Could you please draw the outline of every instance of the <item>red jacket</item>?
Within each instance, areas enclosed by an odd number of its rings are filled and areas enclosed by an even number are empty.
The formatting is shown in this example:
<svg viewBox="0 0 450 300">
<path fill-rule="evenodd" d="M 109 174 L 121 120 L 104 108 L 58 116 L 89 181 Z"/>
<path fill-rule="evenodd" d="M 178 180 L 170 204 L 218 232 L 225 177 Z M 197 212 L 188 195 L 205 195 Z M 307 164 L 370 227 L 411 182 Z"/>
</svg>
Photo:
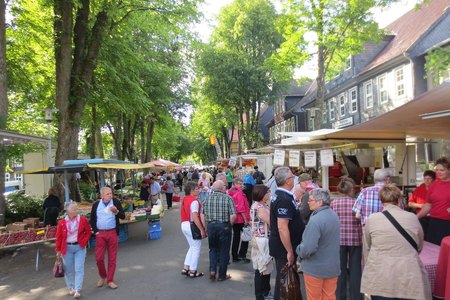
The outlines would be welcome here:
<svg viewBox="0 0 450 300">
<path fill-rule="evenodd" d="M 57 228 L 56 239 L 56 251 L 60 251 L 62 255 L 65 255 L 67 246 L 66 242 L 67 240 L 67 232 L 66 221 L 67 220 L 63 219 L 58 222 Z M 91 227 L 88 221 L 85 216 L 80 216 L 80 221 L 78 231 L 78 236 L 77 241 L 81 248 L 85 248 L 91 236 Z"/>
<path fill-rule="evenodd" d="M 201 203 L 194 197 L 190 195 L 188 195 L 184 197 L 182 201 L 182 205 L 180 211 L 181 222 L 188 221 L 190 221 L 191 213 L 190 209 L 192 201 L 198 201 L 199 205 L 199 214 L 200 216 L 201 208 Z"/>
</svg>

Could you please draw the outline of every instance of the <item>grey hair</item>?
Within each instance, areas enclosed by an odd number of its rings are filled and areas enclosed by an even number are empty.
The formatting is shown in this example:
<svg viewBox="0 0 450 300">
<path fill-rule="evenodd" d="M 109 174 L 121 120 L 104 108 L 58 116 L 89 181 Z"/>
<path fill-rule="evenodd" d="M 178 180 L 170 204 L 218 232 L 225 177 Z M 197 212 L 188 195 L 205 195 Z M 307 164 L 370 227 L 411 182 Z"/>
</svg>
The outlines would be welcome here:
<svg viewBox="0 0 450 300">
<path fill-rule="evenodd" d="M 310 197 L 312 196 L 317 201 L 323 201 L 323 205 L 325 205 L 329 206 L 331 202 L 331 199 L 329 191 L 326 189 L 320 188 L 316 188 L 318 189 L 314 189 L 309 192 Z"/>
<path fill-rule="evenodd" d="M 243 180 L 239 178 L 235 178 L 234 180 L 233 178 L 233 184 L 235 185 L 243 182 Z"/>
<path fill-rule="evenodd" d="M 290 168 L 288 167 L 277 167 L 274 173 L 275 180 L 278 187 L 279 187 L 285 184 L 287 180 L 290 175 Z"/>
<path fill-rule="evenodd" d="M 220 180 L 221 181 L 225 180 L 226 182 L 227 178 L 227 177 L 225 173 L 223 172 L 221 172 L 216 175 L 216 180 Z"/>
<path fill-rule="evenodd" d="M 76 202 L 72 200 L 66 203 L 65 204 L 64 206 L 66 211 L 68 211 L 71 206 L 75 206 L 78 207 L 78 206 L 77 202 Z"/>
<path fill-rule="evenodd" d="M 221 192 L 224 186 L 224 182 L 221 180 L 216 180 L 213 185 L 213 191 L 217 192 Z"/>
<path fill-rule="evenodd" d="M 106 186 L 102 187 L 100 190 L 100 194 L 103 194 L 104 193 L 106 189 L 108 189 L 112 191 L 112 189 L 110 187 Z"/>
<path fill-rule="evenodd" d="M 383 169 L 379 169 L 375 170 L 374 175 L 374 181 L 385 181 L 389 176 L 390 178 L 390 171 L 388 169 L 384 168 Z"/>
</svg>

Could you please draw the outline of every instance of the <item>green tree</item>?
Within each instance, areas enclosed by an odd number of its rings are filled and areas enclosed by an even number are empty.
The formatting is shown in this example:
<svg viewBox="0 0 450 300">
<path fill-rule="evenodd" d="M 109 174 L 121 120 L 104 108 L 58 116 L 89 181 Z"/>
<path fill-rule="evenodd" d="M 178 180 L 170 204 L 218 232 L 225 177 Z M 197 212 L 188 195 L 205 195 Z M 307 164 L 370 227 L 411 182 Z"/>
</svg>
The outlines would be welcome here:
<svg viewBox="0 0 450 300">
<path fill-rule="evenodd" d="M 431 77 L 435 85 L 439 84 L 441 79 L 444 75 L 448 75 L 450 68 L 450 49 L 442 48 L 436 48 L 431 51 L 426 57 L 426 62 L 425 67 L 427 71 L 428 75 L 427 76 Z"/>
<path fill-rule="evenodd" d="M 316 34 L 316 39 L 313 43 L 317 51 L 316 55 L 317 59 L 318 74 L 316 79 L 317 83 L 316 107 L 324 109 L 325 85 L 327 78 L 331 78 L 340 71 L 344 63 L 350 55 L 355 54 L 362 51 L 365 43 L 369 41 L 376 41 L 380 39 L 382 31 L 378 27 L 377 23 L 373 19 L 372 8 L 385 6 L 394 1 L 386 0 L 303 0 L 299 1 L 289 0 L 284 1 L 284 12 L 286 16 L 287 23 L 292 25 L 284 28 L 297 28 L 302 32 L 311 32 Z M 299 38 L 296 30 L 291 30 L 285 33 L 287 40 L 282 47 L 292 48 L 296 43 L 300 47 L 304 47 L 304 41 Z M 319 114 L 319 118 L 315 118 L 316 124 L 322 124 L 320 119 L 323 114 Z M 304 62 L 302 57 L 301 64 Z"/>
<path fill-rule="evenodd" d="M 0 130 L 5 129 L 8 115 L 7 81 L 6 62 L 6 23 L 5 19 L 6 7 L 6 2 L 2 0 L 0 2 Z M 3 141 L 0 141 L 0 225 L 4 225 L 5 219 L 5 200 L 4 193 L 5 179 L 6 155 L 5 150 L 3 145 Z"/>
<path fill-rule="evenodd" d="M 69 0 L 54 0 L 54 16 L 56 75 L 56 103 L 59 113 L 58 147 L 56 151 L 56 164 L 60 164 L 66 159 L 73 159 L 77 157 L 78 145 L 78 135 L 80 128 L 80 124 L 87 101 L 92 91 L 95 71 L 98 64 L 99 55 L 107 36 L 115 36 L 120 33 L 115 30 L 120 24 L 136 13 L 146 14 L 151 17 L 154 13 L 162 15 L 172 23 L 182 25 L 190 22 L 196 13 L 196 0 L 186 1 L 161 0 L 152 2 L 144 1 L 112 1 L 92 2 L 88 0 L 81 0 L 75 3 Z M 54 184 L 59 187 L 58 183 L 59 179 Z M 72 184 L 76 183 L 72 178 Z"/>
<path fill-rule="evenodd" d="M 269 1 L 263 0 L 250 1 L 236 0 L 222 10 L 219 16 L 219 25 L 214 30 L 211 43 L 201 54 L 200 63 L 201 75 L 203 79 L 202 89 L 207 97 L 222 106 L 227 110 L 232 110 L 238 117 L 237 127 L 239 135 L 247 149 L 255 148 L 258 140 L 258 126 L 261 104 L 265 102 L 272 102 L 286 82 L 278 79 L 276 75 L 283 73 L 275 70 L 280 65 L 275 63 L 277 50 L 283 41 L 283 37 L 277 30 L 277 23 L 279 18 L 274 7 Z"/>
</svg>

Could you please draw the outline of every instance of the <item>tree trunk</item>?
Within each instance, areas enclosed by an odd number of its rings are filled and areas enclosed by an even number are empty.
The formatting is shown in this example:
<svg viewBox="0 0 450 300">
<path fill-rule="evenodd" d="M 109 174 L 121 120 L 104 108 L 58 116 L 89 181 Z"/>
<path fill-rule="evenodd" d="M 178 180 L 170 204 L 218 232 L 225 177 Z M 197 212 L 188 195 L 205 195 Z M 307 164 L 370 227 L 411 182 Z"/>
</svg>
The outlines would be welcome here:
<svg viewBox="0 0 450 300">
<path fill-rule="evenodd" d="M 6 26 L 5 19 L 6 3 L 4 0 L 0 0 L 0 129 L 6 129 L 6 125 L 8 114 L 7 84 L 6 59 Z M 5 188 L 5 178 L 6 156 L 5 148 L 0 140 L 0 225 L 4 225 L 5 221 L 5 216 L 6 206 L 4 194 Z"/>
<path fill-rule="evenodd" d="M 140 151 L 140 157 L 141 163 L 145 163 L 146 162 L 145 157 L 145 152 L 146 146 L 145 148 L 146 142 L 145 144 L 146 139 L 145 132 L 145 128 L 143 120 L 141 118 L 140 123 L 140 136 L 141 140 Z"/>
<path fill-rule="evenodd" d="M 325 95 L 325 75 L 326 77 L 325 70 L 325 50 L 324 46 L 318 46 L 318 66 L 317 87 L 316 102 L 315 107 L 320 108 L 320 113 L 315 115 L 317 116 L 313 119 L 314 124 L 314 128 L 319 129 L 322 124 L 322 111 L 326 109 L 324 101 Z"/>
<path fill-rule="evenodd" d="M 152 119 L 150 119 L 148 123 L 147 134 L 145 161 L 146 162 L 148 162 L 152 160 L 152 141 L 155 124 L 155 121 Z"/>
<path fill-rule="evenodd" d="M 104 158 L 104 152 L 102 138 L 101 130 L 100 126 L 97 126 L 95 129 L 95 152 L 98 158 Z"/>
</svg>

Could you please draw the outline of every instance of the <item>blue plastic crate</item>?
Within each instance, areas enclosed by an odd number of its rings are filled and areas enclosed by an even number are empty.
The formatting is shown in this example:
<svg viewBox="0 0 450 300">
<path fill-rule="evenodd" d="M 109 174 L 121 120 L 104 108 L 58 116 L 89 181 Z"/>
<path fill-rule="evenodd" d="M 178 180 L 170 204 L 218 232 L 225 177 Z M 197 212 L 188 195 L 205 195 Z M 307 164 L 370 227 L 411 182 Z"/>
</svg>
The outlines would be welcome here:
<svg viewBox="0 0 450 300">
<path fill-rule="evenodd" d="M 88 248 L 95 248 L 96 242 L 96 241 L 95 237 L 91 237 L 91 238 L 88 243 Z"/>
<path fill-rule="evenodd" d="M 128 224 L 121 224 L 119 228 L 119 236 L 118 234 L 119 243 L 122 243 L 128 240 Z"/>
<path fill-rule="evenodd" d="M 152 232 L 161 231 L 161 225 L 159 221 L 155 222 L 150 222 L 149 225 L 149 233 Z"/>
<path fill-rule="evenodd" d="M 149 232 L 149 239 L 151 240 L 160 239 L 161 237 L 162 232 L 161 230 L 159 231 Z"/>
</svg>

